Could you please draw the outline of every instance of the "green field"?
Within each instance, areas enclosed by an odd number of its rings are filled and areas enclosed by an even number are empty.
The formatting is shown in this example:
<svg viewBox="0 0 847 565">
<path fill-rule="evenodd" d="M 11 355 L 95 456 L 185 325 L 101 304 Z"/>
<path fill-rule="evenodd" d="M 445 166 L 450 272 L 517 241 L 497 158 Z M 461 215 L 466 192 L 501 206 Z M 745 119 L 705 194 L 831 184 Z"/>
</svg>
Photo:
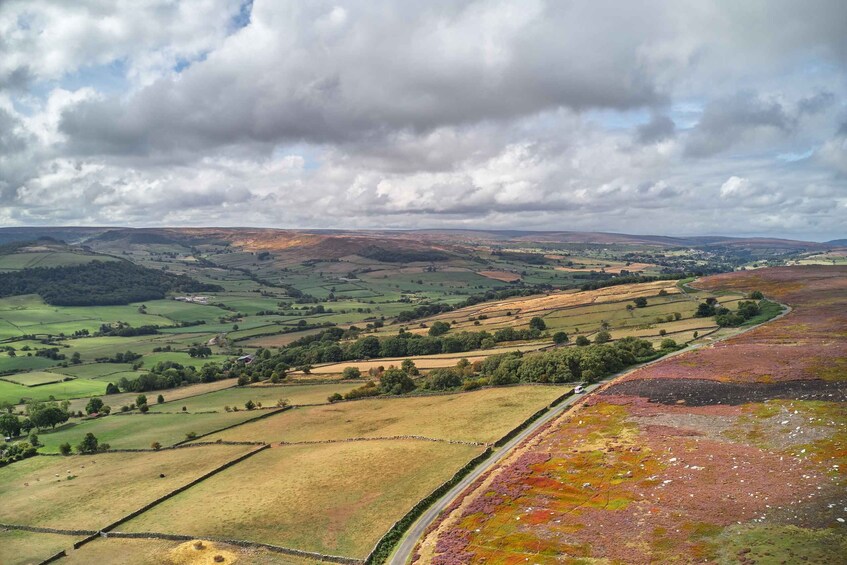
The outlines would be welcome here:
<svg viewBox="0 0 847 565">
<path fill-rule="evenodd" d="M 243 409 L 246 402 L 251 400 L 255 403 L 261 403 L 265 407 L 275 406 L 279 400 L 284 400 L 293 405 L 327 403 L 327 397 L 336 392 L 342 394 L 361 385 L 357 383 L 338 384 L 327 384 L 280 386 L 253 386 L 230 388 L 225 390 L 151 406 L 151 411 L 158 412 L 181 412 L 184 406 L 189 412 L 207 411 L 211 410 L 222 411 L 228 406 Z"/>
<path fill-rule="evenodd" d="M 49 457 L 37 456 L 0 468 L 0 522 L 34 526 L 70 529 L 98 529 L 160 496 L 249 450 L 249 446 L 208 446 L 202 447 L 139 453 L 102 453 L 90 456 Z"/>
<path fill-rule="evenodd" d="M 448 478 L 461 466 L 480 452 L 483 448 L 418 441 L 378 441 L 274 448 L 266 450 L 180 494 L 121 526 L 122 531 L 179 533 L 202 537 L 237 538 L 332 554 L 363 558 L 388 528 L 419 500 Z"/>
<path fill-rule="evenodd" d="M 68 377 L 64 375 L 49 372 L 33 371 L 34 372 L 20 373 L 10 375 L 0 378 L 2 380 L 29 387 L 58 382 Z"/>
<path fill-rule="evenodd" d="M 129 448 L 134 449 L 150 447 L 153 442 L 158 442 L 163 446 L 169 446 L 186 439 L 186 434 L 191 432 L 200 435 L 263 415 L 266 411 L 244 411 L 234 413 L 184 414 L 173 413 L 161 414 L 146 414 L 112 415 L 98 419 L 66 424 L 54 431 L 43 431 L 39 433 L 39 441 L 45 445 L 39 450 L 48 453 L 58 453 L 60 444 L 67 442 L 75 447 L 88 432 L 93 433 L 100 442 L 109 444 L 114 449 Z"/>
<path fill-rule="evenodd" d="M 0 255 L 0 272 L 5 271 L 14 271 L 29 268 L 41 267 L 44 268 L 48 267 L 69 266 L 85 264 L 94 260 L 103 261 L 113 261 L 118 259 L 104 255 L 94 255 L 68 252 L 46 251 L 33 251 L 35 252 L 16 253 L 4 255 Z"/>
<path fill-rule="evenodd" d="M 78 330 L 86 329 L 93 334 L 102 324 L 120 321 L 136 326 L 149 325 L 159 325 L 166 326 L 173 325 L 172 321 L 164 317 L 139 313 L 137 306 L 106 306 L 68 307 L 47 305 L 38 295 L 24 295 L 0 299 L 0 317 L 6 324 L 0 328 L 0 339 L 31 334 L 40 335 L 69 335 Z"/>
<path fill-rule="evenodd" d="M 209 437 L 210 442 L 219 439 L 241 441 L 291 442 L 341 439 L 359 437 L 385 437 L 399 435 L 419 435 L 433 438 L 485 442 L 497 440 L 532 414 L 569 390 L 565 386 L 517 386 L 446 395 L 352 401 L 313 407 L 296 408 L 275 416 L 218 433 Z"/>
<path fill-rule="evenodd" d="M 19 403 L 22 399 L 33 401 L 60 400 L 92 396 L 105 393 L 106 384 L 98 381 L 82 379 L 76 379 L 68 381 L 35 387 L 29 387 L 15 384 L 5 381 L 0 381 L 0 402 L 9 402 L 15 404 Z"/>
</svg>

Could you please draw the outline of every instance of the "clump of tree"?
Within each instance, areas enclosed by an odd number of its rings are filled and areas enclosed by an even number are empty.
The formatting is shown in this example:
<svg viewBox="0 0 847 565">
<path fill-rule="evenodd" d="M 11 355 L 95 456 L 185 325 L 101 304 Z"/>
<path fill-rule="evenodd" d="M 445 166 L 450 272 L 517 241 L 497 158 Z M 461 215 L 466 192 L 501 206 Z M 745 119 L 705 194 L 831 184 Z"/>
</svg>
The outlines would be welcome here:
<svg viewBox="0 0 847 565">
<path fill-rule="evenodd" d="M 37 455 L 37 449 L 28 442 L 16 442 L 16 443 L 5 445 L 0 443 L 0 467 Z"/>
<path fill-rule="evenodd" d="M 106 443 L 100 443 L 98 439 L 92 432 L 88 432 L 77 446 L 76 449 L 79 454 L 91 454 L 106 451 L 110 449 L 110 445 Z"/>
</svg>

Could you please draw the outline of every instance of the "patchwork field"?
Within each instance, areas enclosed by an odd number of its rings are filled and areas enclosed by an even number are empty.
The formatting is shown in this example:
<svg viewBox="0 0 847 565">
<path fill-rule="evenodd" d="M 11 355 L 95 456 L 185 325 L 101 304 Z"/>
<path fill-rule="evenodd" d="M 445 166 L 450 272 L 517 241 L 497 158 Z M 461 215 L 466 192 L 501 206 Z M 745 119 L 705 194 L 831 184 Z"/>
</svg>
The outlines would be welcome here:
<svg viewBox="0 0 847 565">
<path fill-rule="evenodd" d="M 843 368 L 847 352 L 847 268 L 765 269 L 710 277 L 696 284 L 715 290 L 759 290 L 795 307 L 791 314 L 720 344 L 677 356 L 631 373 L 580 408 L 546 426 L 457 500 L 416 549 L 419 563 L 516 563 L 532 552 L 533 563 L 558 563 L 563 559 L 632 562 L 697 562 L 842 563 L 847 541 L 843 523 L 847 519 L 844 470 L 847 463 L 847 387 Z"/>
<path fill-rule="evenodd" d="M 439 439 L 478 442 L 494 442 L 532 414 L 567 392 L 569 388 L 561 386 L 515 386 L 444 395 L 403 398 L 365 400 L 294 409 L 272 417 L 214 434 L 203 440 L 287 442 L 333 440 L 361 437 L 386 437 L 398 435 L 416 435 Z"/>
<path fill-rule="evenodd" d="M 250 446 L 209 446 L 141 453 L 103 453 L 91 456 L 50 457 L 40 456 L 24 460 L 0 469 L 0 522 L 14 524 L 67 529 L 98 529 L 172 490 L 248 451 Z"/>
<path fill-rule="evenodd" d="M 336 555 L 364 557 L 384 532 L 414 504 L 483 449 L 476 447 L 417 441 L 386 441 L 279 447 L 267 450 L 205 481 L 121 526 L 120 531 L 139 532 L 174 532 L 192 535 L 245 539 Z"/>
</svg>

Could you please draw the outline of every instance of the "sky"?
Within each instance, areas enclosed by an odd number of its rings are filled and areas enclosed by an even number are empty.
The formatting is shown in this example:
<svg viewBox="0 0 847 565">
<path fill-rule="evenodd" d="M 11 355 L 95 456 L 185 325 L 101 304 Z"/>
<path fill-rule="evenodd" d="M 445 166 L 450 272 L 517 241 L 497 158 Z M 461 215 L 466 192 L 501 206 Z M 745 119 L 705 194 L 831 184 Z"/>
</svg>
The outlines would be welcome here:
<svg viewBox="0 0 847 565">
<path fill-rule="evenodd" d="M 847 3 L 842 0 L 651 1 L 587 0 L 397 1 L 213 0 L 0 0 L 0 225 L 241 226 L 288 228 L 430 228 L 584 230 L 667 235 L 756 235 L 823 241 L 847 236 Z"/>
</svg>

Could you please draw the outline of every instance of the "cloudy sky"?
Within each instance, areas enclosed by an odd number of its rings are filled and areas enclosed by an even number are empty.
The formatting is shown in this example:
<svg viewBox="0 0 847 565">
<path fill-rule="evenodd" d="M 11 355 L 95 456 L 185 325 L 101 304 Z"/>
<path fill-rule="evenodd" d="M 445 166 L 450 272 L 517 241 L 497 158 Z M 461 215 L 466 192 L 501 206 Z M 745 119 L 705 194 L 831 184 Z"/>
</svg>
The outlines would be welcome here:
<svg viewBox="0 0 847 565">
<path fill-rule="evenodd" d="M 631 233 L 765 235 L 823 240 L 847 236 L 847 5 L 843 0 L 614 1 L 598 0 L 400 1 L 216 0 L 0 0 L 0 225 L 251 226 L 331 228 L 467 227 L 621 231 Z"/>
</svg>

